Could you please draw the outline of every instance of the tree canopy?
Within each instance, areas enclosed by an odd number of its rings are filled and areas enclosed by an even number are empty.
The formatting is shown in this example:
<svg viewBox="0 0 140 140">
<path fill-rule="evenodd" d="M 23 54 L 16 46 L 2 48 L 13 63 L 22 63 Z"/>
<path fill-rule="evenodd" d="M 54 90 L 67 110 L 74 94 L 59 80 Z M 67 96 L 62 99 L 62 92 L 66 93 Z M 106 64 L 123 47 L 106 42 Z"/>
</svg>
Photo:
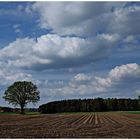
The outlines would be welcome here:
<svg viewBox="0 0 140 140">
<path fill-rule="evenodd" d="M 10 103 L 8 104 L 12 104 L 16 106 L 19 105 L 21 108 L 21 114 L 24 114 L 24 108 L 28 103 L 32 103 L 34 104 L 38 101 L 40 100 L 39 92 L 36 85 L 35 86 L 32 82 L 26 81 L 18 81 L 12 84 L 12 85 L 8 87 L 4 94 L 3 98 L 7 101 Z"/>
</svg>

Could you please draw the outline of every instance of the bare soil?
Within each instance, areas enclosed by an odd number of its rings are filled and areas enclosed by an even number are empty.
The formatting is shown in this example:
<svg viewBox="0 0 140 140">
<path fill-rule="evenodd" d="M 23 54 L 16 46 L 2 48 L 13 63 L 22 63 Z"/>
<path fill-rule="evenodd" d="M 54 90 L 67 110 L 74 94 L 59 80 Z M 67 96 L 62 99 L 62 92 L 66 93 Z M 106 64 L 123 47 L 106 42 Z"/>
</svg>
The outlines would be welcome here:
<svg viewBox="0 0 140 140">
<path fill-rule="evenodd" d="M 57 114 L 35 115 L 0 115 L 0 138 L 140 138 L 140 115 L 136 114 L 130 114 L 119 112 L 114 113 L 116 112 L 111 113 L 108 112 L 104 113 L 98 113 L 68 114 Z"/>
</svg>

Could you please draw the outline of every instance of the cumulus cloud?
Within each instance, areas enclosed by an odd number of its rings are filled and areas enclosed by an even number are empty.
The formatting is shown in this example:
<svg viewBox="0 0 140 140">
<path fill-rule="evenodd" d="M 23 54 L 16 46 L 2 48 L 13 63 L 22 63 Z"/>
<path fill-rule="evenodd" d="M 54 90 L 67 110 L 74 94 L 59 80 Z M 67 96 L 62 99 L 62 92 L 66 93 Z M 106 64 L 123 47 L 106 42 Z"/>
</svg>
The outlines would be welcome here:
<svg viewBox="0 0 140 140">
<path fill-rule="evenodd" d="M 139 19 L 140 6 L 136 3 L 130 4 L 130 2 L 127 3 L 119 2 L 70 2 L 38 2 L 32 5 L 32 7 L 33 11 L 37 11 L 39 14 L 39 24 L 41 28 L 50 29 L 52 29 L 52 32 L 62 35 L 72 35 L 72 34 L 80 36 L 88 36 L 95 35 L 99 32 L 105 31 L 103 32 L 107 33 L 117 33 L 123 35 L 121 36 L 125 36 L 133 34 L 139 34 L 139 27 L 140 17 Z"/>
<path fill-rule="evenodd" d="M 118 81 L 122 79 L 123 78 L 127 78 L 133 76 L 131 77 L 139 78 L 140 74 L 140 66 L 139 65 L 135 63 L 130 63 L 132 64 L 120 65 L 122 66 L 117 66 L 109 72 L 109 77 L 111 77 L 111 79 L 115 79 L 113 80 Z"/>
<path fill-rule="evenodd" d="M 104 2 L 101 3 L 97 2 L 38 2 L 34 4 L 33 3 L 32 9 L 38 12 L 40 16 L 40 20 L 39 23 L 41 28 L 49 28 L 53 29 L 53 32 L 63 35 L 73 34 L 80 35 L 88 35 L 95 34 L 97 29 L 99 29 L 99 24 L 102 22 L 103 22 L 101 18 L 100 17 L 103 13 L 110 12 L 112 6 Z"/>
<path fill-rule="evenodd" d="M 6 86 L 13 83 L 13 82 L 17 81 L 32 80 L 33 80 L 32 75 L 24 72 L 18 71 L 20 70 L 9 69 L 6 67 L 1 67 L 0 70 L 0 86 Z"/>
<path fill-rule="evenodd" d="M 139 83 L 140 77 L 140 66 L 138 64 L 134 63 L 132 63 L 128 64 L 119 66 L 117 66 L 109 72 L 109 74 L 104 78 L 99 77 L 95 77 L 96 80 L 94 84 L 95 86 L 103 88 L 105 90 L 107 90 L 109 87 L 118 86 L 118 85 L 123 88 L 129 88 L 127 87 L 130 83 L 130 86 L 134 86 L 138 81 Z M 123 85 L 126 84 L 126 87 Z M 117 87 L 118 89 L 120 88 L 118 87 Z"/>
<path fill-rule="evenodd" d="M 86 81 L 91 79 L 91 77 L 84 74 L 84 73 L 81 73 L 77 74 L 75 77 L 74 75 L 74 80 L 77 81 Z"/>
<path fill-rule="evenodd" d="M 55 34 L 46 34 L 48 35 L 43 35 L 37 38 L 38 39 L 30 38 L 26 38 L 18 39 L 7 46 L 0 50 L 0 58 L 1 62 L 8 64 L 9 66 L 22 67 L 32 69 L 37 69 L 41 70 L 45 69 L 49 69 L 64 68 L 81 66 L 83 65 L 92 63 L 98 60 L 100 60 L 108 56 L 110 49 L 115 45 L 119 38 L 117 34 L 100 34 L 95 38 L 87 39 L 76 37 L 61 37 Z"/>
</svg>

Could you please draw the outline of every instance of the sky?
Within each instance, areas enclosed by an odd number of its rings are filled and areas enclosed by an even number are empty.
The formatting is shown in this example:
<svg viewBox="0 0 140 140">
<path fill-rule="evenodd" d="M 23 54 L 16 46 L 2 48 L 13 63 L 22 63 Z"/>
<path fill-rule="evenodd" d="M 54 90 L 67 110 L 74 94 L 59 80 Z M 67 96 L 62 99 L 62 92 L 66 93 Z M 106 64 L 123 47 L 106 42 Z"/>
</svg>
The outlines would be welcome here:
<svg viewBox="0 0 140 140">
<path fill-rule="evenodd" d="M 8 104 L 2 97 L 7 88 L 16 81 L 31 81 L 36 84 L 40 93 L 40 100 L 35 107 L 51 101 L 67 99 L 74 99 L 95 98 L 99 97 L 104 98 L 137 98 L 140 93 L 140 27 L 140 2 L 44 2 L 38 1 L 40 2 L 0 2 L 0 106 L 8 106 Z M 32 108 L 32 105 L 27 106 Z"/>
</svg>

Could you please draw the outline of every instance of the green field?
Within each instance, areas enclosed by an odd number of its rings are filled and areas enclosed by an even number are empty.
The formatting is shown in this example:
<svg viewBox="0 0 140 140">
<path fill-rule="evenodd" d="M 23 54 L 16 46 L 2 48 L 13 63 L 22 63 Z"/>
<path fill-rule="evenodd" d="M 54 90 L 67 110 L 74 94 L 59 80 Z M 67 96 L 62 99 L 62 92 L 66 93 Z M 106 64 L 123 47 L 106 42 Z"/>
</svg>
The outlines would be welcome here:
<svg viewBox="0 0 140 140">
<path fill-rule="evenodd" d="M 10 114 L 8 115 L 16 114 L 18 113 L 12 112 L 0 112 L 0 115 L 5 115 L 8 114 L 6 115 Z"/>
<path fill-rule="evenodd" d="M 127 113 L 132 114 L 140 114 L 140 111 L 127 111 Z"/>
<path fill-rule="evenodd" d="M 38 115 L 42 113 L 39 112 L 25 112 L 25 115 Z"/>
<path fill-rule="evenodd" d="M 7 115 L 5 114 L 9 115 L 8 114 L 10 115 L 15 114 L 19 114 L 21 113 L 11 112 L 0 112 L 0 115 Z M 25 112 L 25 115 L 39 115 L 41 113 L 39 112 Z"/>
<path fill-rule="evenodd" d="M 140 114 L 140 111 L 110 111 L 106 112 L 70 112 L 56 113 L 53 114 L 60 114 L 64 115 L 67 114 L 65 115 L 74 114 L 88 114 L 101 113 L 99 114 L 108 113 L 122 113 L 135 114 Z M 25 112 L 25 115 L 39 115 L 40 114 L 41 116 L 41 113 L 39 112 Z M 5 114 L 12 114 L 10 115 L 15 114 L 19 114 L 21 113 L 9 112 L 0 112 L 0 115 Z"/>
</svg>

